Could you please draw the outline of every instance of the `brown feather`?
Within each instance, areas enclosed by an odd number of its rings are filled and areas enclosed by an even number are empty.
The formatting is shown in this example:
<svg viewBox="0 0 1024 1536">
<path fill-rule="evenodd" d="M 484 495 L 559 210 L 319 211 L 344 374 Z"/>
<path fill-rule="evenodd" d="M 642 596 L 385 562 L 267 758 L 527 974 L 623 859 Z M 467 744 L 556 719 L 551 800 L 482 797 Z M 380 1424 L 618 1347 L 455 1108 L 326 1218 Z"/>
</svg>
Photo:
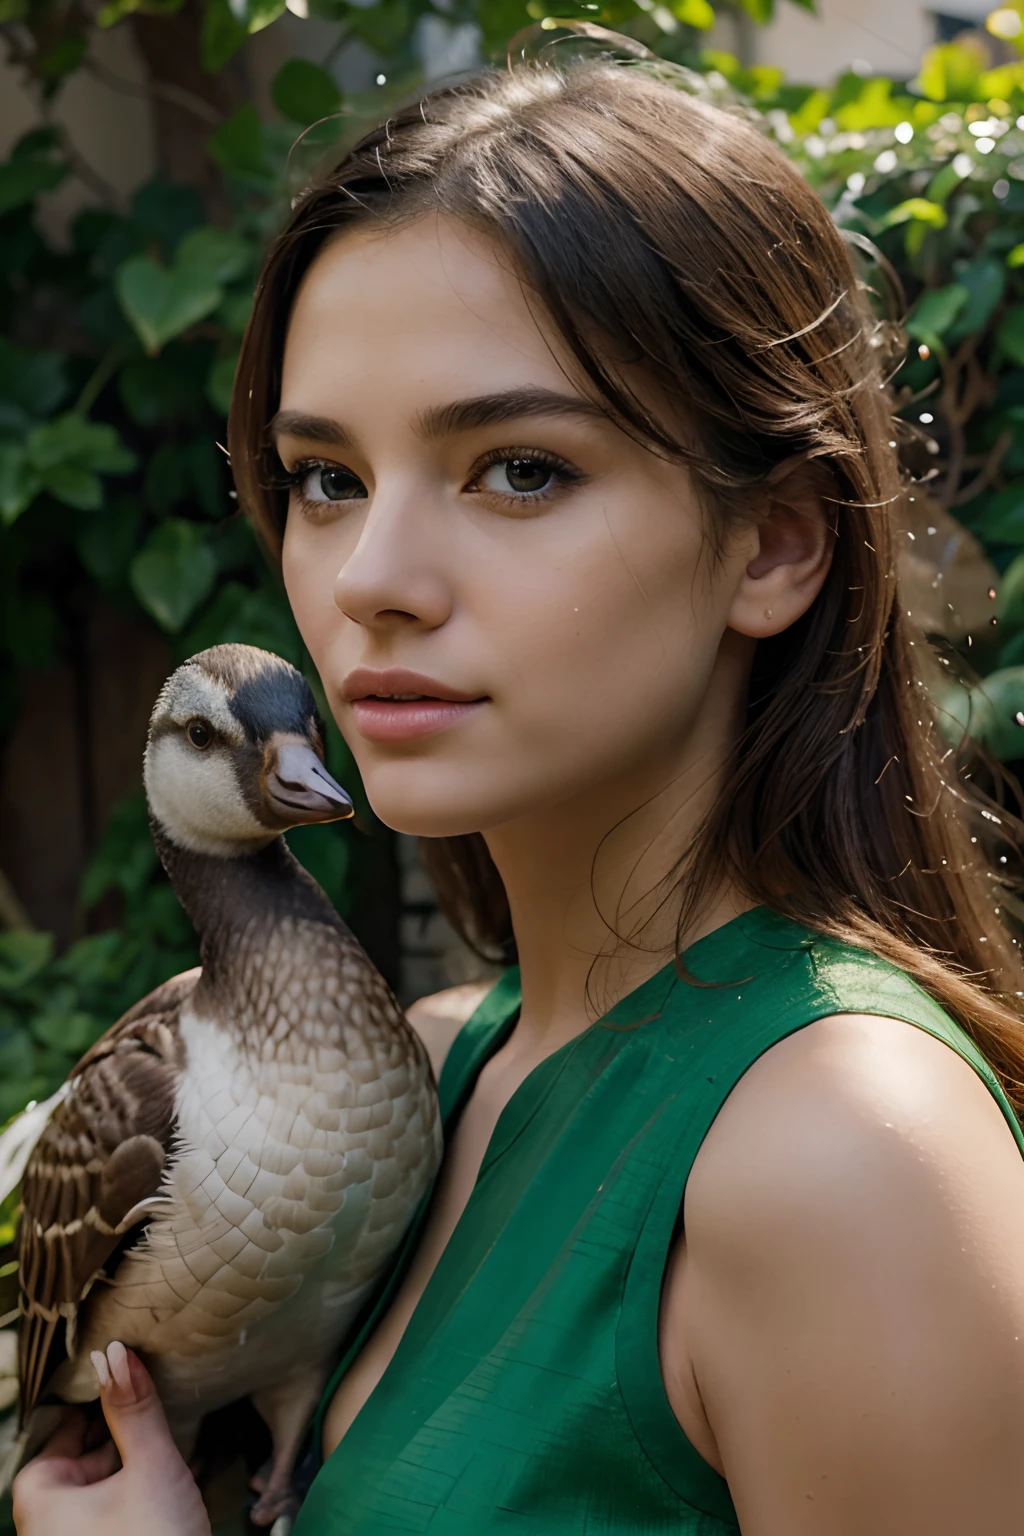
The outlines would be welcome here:
<svg viewBox="0 0 1024 1536">
<path fill-rule="evenodd" d="M 24 1424 L 57 1366 L 74 1347 L 79 1310 L 94 1283 L 143 1232 L 147 1213 L 132 1214 L 138 1205 L 158 1193 L 173 1135 L 175 1094 L 183 1053 L 176 1027 L 177 1010 L 195 987 L 198 970 L 171 979 L 129 1010 L 83 1057 L 70 1076 L 71 1092 L 57 1109 L 32 1154 L 24 1175 L 18 1249 L 22 1318 L 19 1334 L 20 1411 Z"/>
</svg>

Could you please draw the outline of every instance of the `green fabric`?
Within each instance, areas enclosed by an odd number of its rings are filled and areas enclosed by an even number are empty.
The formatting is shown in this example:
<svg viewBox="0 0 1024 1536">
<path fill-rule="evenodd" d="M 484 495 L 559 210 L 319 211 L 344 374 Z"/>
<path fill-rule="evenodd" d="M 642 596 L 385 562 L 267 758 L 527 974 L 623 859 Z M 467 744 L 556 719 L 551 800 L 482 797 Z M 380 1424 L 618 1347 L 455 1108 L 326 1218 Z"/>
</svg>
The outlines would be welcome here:
<svg viewBox="0 0 1024 1536">
<path fill-rule="evenodd" d="M 730 1090 L 765 1049 L 815 1019 L 840 1011 L 890 1015 L 927 1029 L 963 1056 L 991 1088 L 1024 1154 L 1024 1136 L 992 1071 L 963 1031 L 904 973 L 863 951 L 828 941 L 761 906 L 718 929 L 686 950 L 685 966 L 711 989 L 683 982 L 670 964 L 534 1070 L 512 1097 L 496 1126 L 470 1199 L 381 1382 L 312 1484 L 293 1536 L 375 1536 L 384 1532 L 469 1536 L 508 1530 L 528 1536 L 626 1536 L 671 1531 L 677 1536 L 718 1536 L 739 1530 L 727 1485 L 688 1442 L 669 1408 L 658 1365 L 657 1318 L 661 1282 L 688 1174 L 701 1142 Z M 440 1084 L 442 1110 L 449 1125 L 484 1064 L 514 1026 L 519 1004 L 518 971 L 504 974 L 453 1044 Z M 404 1276 L 426 1212 L 424 1205 L 396 1263 L 390 1282 L 330 1384 L 325 1403 Z"/>
</svg>

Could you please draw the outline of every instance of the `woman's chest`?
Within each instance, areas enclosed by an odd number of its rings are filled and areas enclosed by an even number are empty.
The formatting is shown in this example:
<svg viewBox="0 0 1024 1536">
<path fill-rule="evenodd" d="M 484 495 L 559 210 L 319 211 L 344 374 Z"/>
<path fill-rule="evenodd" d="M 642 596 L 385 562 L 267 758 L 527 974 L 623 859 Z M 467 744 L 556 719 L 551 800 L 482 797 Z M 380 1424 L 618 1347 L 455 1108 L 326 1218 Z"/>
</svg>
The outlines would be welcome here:
<svg viewBox="0 0 1024 1536">
<path fill-rule="evenodd" d="M 326 1458 L 339 1444 L 386 1371 L 427 1286 L 467 1206 L 498 1119 L 518 1084 L 515 1076 L 501 1074 L 499 1061 L 487 1065 L 465 1106 L 447 1146 L 431 1203 L 410 1265 L 401 1286 L 335 1391 L 323 1420 L 322 1451 Z"/>
<path fill-rule="evenodd" d="M 489 1078 L 486 1069 L 466 1106 L 447 1150 L 434 1195 L 404 1279 L 334 1393 L 323 1418 L 322 1453 L 326 1459 L 343 1440 L 389 1368 L 428 1285 L 467 1209 L 502 1110 L 516 1086 L 500 1076 L 500 1061 Z M 710 1464 L 721 1469 L 717 1448 L 696 1387 L 688 1345 L 700 1325 L 695 1313 L 696 1302 L 687 1283 L 686 1242 L 681 1236 L 671 1249 L 657 1322 L 657 1352 L 662 1382 L 676 1420 L 691 1443 Z M 472 1214 L 486 1223 L 493 1212 L 485 1199 Z M 611 1308 L 605 1318 L 592 1318 L 604 1332 L 614 1323 Z M 551 1222 L 553 1213 L 549 1202 L 542 1216 L 538 1204 L 534 1220 Z M 569 1317 L 570 1326 L 587 1327 L 585 1306 L 578 1320 Z M 505 1248 L 504 1263 L 516 1266 L 518 1254 Z M 526 1239 L 518 1258 L 526 1263 Z"/>
</svg>

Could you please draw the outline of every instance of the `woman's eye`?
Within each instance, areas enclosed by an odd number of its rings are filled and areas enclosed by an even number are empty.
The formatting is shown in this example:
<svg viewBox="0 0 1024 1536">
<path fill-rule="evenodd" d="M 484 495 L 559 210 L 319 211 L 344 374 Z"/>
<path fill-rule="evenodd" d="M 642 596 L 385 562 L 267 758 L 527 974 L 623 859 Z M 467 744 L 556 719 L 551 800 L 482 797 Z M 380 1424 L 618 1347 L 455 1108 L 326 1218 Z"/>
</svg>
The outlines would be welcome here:
<svg viewBox="0 0 1024 1536">
<path fill-rule="evenodd" d="M 299 495 L 304 501 L 316 503 L 335 502 L 366 497 L 367 492 L 361 481 L 350 471 L 339 465 L 319 464 L 307 468 L 298 480 Z"/>
<path fill-rule="evenodd" d="M 511 492 L 521 496 L 543 492 L 551 487 L 556 474 L 555 466 L 546 460 L 525 456 L 517 456 L 499 460 L 491 464 L 480 477 L 479 484 L 482 488 L 507 495 Z"/>
</svg>

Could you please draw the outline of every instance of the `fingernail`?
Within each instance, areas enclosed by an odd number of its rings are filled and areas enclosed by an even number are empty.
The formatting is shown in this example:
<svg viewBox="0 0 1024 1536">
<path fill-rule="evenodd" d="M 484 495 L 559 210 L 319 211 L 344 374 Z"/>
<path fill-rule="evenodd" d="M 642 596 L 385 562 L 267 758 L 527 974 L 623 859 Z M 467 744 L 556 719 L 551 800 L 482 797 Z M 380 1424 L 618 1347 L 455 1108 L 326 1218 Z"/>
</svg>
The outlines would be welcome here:
<svg viewBox="0 0 1024 1536">
<path fill-rule="evenodd" d="M 91 1351 L 90 1358 L 101 1390 L 107 1387 L 111 1381 L 106 1357 L 102 1351 Z"/>
<path fill-rule="evenodd" d="M 122 1390 L 132 1393 L 132 1385 L 126 1350 L 123 1344 L 118 1341 L 112 1341 L 107 1348 L 107 1359 L 113 1379 Z"/>
</svg>

